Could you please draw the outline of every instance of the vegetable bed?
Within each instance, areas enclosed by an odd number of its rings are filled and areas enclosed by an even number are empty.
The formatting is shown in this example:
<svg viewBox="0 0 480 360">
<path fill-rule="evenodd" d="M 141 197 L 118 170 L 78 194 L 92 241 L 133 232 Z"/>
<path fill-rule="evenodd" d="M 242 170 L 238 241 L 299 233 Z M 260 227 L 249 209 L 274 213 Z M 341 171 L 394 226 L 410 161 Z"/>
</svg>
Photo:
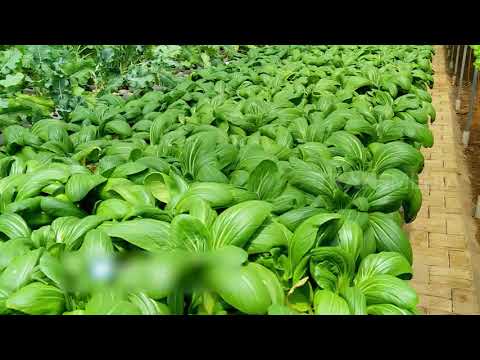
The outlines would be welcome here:
<svg viewBox="0 0 480 360">
<path fill-rule="evenodd" d="M 186 75 L 173 75 L 170 88 L 144 89 L 127 98 L 109 91 L 88 93 L 88 101 L 80 102 L 54 119 L 49 114 L 61 101 L 47 91 L 41 97 L 14 91 L 0 99 L 3 142 L 0 151 L 0 314 L 350 314 L 417 314 L 418 297 L 407 281 L 412 277 L 412 249 L 402 225 L 413 221 L 423 202 L 417 179 L 425 163 L 419 148 L 434 145 L 429 123 L 436 119 L 428 88 L 433 85 L 431 62 L 434 50 L 429 46 L 252 46 L 237 52 L 229 61 L 205 61 Z M 10 83 L 23 80 L 13 72 L 0 81 L 6 95 Z M 88 83 L 75 73 L 79 88 Z"/>
</svg>

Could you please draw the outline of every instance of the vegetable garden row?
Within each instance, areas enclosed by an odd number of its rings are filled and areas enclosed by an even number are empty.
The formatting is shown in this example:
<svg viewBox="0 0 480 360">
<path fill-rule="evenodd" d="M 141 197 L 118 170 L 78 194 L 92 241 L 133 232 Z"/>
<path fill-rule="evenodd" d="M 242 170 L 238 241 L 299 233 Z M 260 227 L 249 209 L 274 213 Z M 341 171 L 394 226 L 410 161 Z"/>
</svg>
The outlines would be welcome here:
<svg viewBox="0 0 480 360">
<path fill-rule="evenodd" d="M 79 56 L 79 49 L 46 47 L 7 47 L 1 52 L 0 119 L 4 142 L 0 149 L 0 314 L 417 314 L 418 297 L 407 281 L 412 277 L 412 250 L 402 224 L 413 221 L 423 202 L 417 180 L 425 162 L 419 148 L 434 145 L 428 122 L 436 120 L 428 88 L 433 85 L 431 62 L 434 48 L 427 46 L 296 46 L 190 47 L 188 58 L 181 47 L 154 47 L 152 56 L 117 74 L 116 47 L 87 47 L 88 57 Z"/>
</svg>

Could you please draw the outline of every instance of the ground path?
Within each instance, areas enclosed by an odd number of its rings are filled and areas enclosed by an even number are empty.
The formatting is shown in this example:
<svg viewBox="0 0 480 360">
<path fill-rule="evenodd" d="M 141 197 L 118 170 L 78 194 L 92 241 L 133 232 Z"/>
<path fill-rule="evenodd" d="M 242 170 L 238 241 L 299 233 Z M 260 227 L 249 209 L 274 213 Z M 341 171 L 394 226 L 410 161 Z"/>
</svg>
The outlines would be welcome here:
<svg viewBox="0 0 480 360">
<path fill-rule="evenodd" d="M 437 113 L 436 121 L 431 126 L 435 141 L 433 148 L 421 150 L 425 156 L 425 167 L 419 178 L 423 196 L 422 208 L 416 220 L 406 227 L 412 243 L 414 258 L 414 276 L 411 283 L 419 294 L 421 311 L 425 314 L 474 314 L 479 313 L 477 286 L 475 285 L 472 256 L 473 251 L 470 242 L 476 240 L 468 226 L 470 209 L 464 208 L 471 206 L 462 178 L 466 176 L 462 169 L 462 159 L 455 115 L 453 111 L 453 103 L 450 98 L 450 86 L 445 64 L 444 47 L 437 46 L 433 63 L 435 84 L 431 92 L 434 106 Z"/>
</svg>

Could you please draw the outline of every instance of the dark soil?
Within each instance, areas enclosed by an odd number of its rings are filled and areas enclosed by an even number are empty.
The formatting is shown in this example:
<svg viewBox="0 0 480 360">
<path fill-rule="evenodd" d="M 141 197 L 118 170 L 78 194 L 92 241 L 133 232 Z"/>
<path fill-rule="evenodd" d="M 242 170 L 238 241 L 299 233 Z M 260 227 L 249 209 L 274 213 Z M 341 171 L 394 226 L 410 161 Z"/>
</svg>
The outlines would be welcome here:
<svg viewBox="0 0 480 360">
<path fill-rule="evenodd" d="M 464 152 L 471 177 L 470 179 L 472 191 L 472 204 L 476 205 L 478 196 L 480 196 L 480 92 L 477 84 L 477 94 L 474 109 L 474 113 L 470 136 L 470 141 L 468 147 L 464 148 Z M 456 92 L 460 91 L 461 106 L 459 111 L 456 112 L 461 131 L 463 132 L 467 121 L 471 94 L 471 74 L 469 80 L 467 76 L 467 82 L 460 90 L 458 87 L 458 82 L 456 87 L 452 87 L 451 98 L 453 104 L 455 104 Z M 477 229 L 480 229 L 480 219 L 475 219 Z M 478 242 L 480 243 L 480 231 L 477 231 L 476 236 Z M 449 79 L 453 80 L 453 76 L 451 74 Z"/>
</svg>

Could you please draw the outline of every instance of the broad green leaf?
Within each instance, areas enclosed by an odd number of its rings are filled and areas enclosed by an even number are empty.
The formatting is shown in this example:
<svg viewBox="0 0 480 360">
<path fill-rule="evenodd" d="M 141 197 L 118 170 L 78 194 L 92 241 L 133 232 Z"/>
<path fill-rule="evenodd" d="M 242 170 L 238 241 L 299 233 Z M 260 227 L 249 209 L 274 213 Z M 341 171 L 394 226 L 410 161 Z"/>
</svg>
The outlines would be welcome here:
<svg viewBox="0 0 480 360">
<path fill-rule="evenodd" d="M 366 197 L 369 203 L 369 210 L 374 211 L 391 212 L 399 209 L 403 200 L 407 198 L 410 188 L 410 180 L 406 174 L 399 170 L 395 169 L 388 169 L 380 175 L 373 189 L 365 189 L 360 194 Z"/>
<path fill-rule="evenodd" d="M 284 225 L 291 231 L 295 231 L 300 224 L 314 215 L 318 215 L 325 212 L 321 209 L 313 207 L 302 207 L 300 208 L 294 209 L 287 212 L 278 217 L 277 220 L 280 223 Z"/>
<path fill-rule="evenodd" d="M 0 233 L 4 234 L 11 239 L 19 237 L 29 237 L 31 232 L 30 228 L 28 226 L 21 216 L 14 214 L 2 214 L 0 217 Z"/>
<path fill-rule="evenodd" d="M 342 209 L 337 212 L 342 216 L 341 224 L 348 221 L 357 223 L 361 228 L 363 230 L 367 229 L 368 223 L 368 213 L 367 213 L 353 209 Z"/>
<path fill-rule="evenodd" d="M 278 304 L 283 305 L 285 302 L 285 295 L 282 287 L 278 279 L 272 271 L 261 265 L 257 263 L 250 263 L 248 266 L 252 267 L 256 272 L 269 292 L 272 304 Z"/>
<path fill-rule="evenodd" d="M 258 200 L 258 196 L 253 192 L 239 188 L 235 187 L 231 189 L 232 197 L 233 195 L 233 200 L 232 205 L 238 204 L 244 202 L 254 200 Z"/>
<path fill-rule="evenodd" d="M 399 97 L 394 100 L 394 108 L 395 112 L 399 112 L 404 111 L 408 109 L 415 109 L 420 105 L 419 101 L 415 95 L 411 94 L 407 94 Z"/>
<path fill-rule="evenodd" d="M 29 282 L 40 257 L 44 249 L 37 249 L 16 257 L 7 266 L 0 276 L 0 289 L 8 293 L 10 293 L 17 290 Z"/>
<path fill-rule="evenodd" d="M 91 174 L 73 174 L 65 185 L 65 193 L 72 202 L 76 202 L 82 200 L 92 189 L 101 184 L 105 182 L 107 179 L 99 175 Z"/>
<path fill-rule="evenodd" d="M 170 311 L 167 305 L 156 301 L 149 297 L 144 293 L 135 293 L 128 296 L 129 301 L 139 309 L 142 315 L 170 315 Z"/>
<path fill-rule="evenodd" d="M 378 146 L 374 146 L 370 145 L 370 149 L 373 150 L 373 161 L 372 166 L 379 174 L 388 169 L 395 168 L 401 169 L 404 168 L 411 168 L 417 172 L 423 168 L 423 157 L 421 153 L 411 145 L 401 142 L 395 141 L 386 144 L 382 144 Z"/>
<path fill-rule="evenodd" d="M 306 192 L 316 196 L 321 194 L 333 198 L 335 193 L 338 188 L 335 181 L 335 175 L 331 172 L 322 171 L 319 167 L 312 164 L 308 164 L 300 160 L 291 157 L 290 161 L 292 165 L 292 172 L 290 175 L 290 184 Z"/>
<path fill-rule="evenodd" d="M 204 182 L 200 183 L 192 183 L 177 204 L 177 210 L 182 211 L 188 210 L 197 197 L 208 202 L 212 208 L 227 207 L 232 204 L 233 200 L 232 185 L 220 183 L 215 183 Z"/>
<path fill-rule="evenodd" d="M 147 188 L 152 194 L 156 199 L 163 203 L 167 204 L 171 202 L 171 196 L 170 191 L 167 185 L 163 181 L 158 179 L 158 174 L 152 174 L 153 176 L 148 175 L 145 179 L 145 184 Z M 155 176 L 156 180 L 152 177 Z"/>
<path fill-rule="evenodd" d="M 80 247 L 84 236 L 89 230 L 94 229 L 104 222 L 106 218 L 96 215 L 89 215 L 77 221 L 72 221 L 69 225 L 65 231 L 65 236 L 63 240 L 68 250 L 75 250 Z"/>
<path fill-rule="evenodd" d="M 401 254 L 412 264 L 412 250 L 411 245 L 405 233 L 402 229 L 391 217 L 386 214 L 375 212 L 369 214 L 369 221 L 376 243 L 376 247 L 378 251 L 397 252 Z"/>
<path fill-rule="evenodd" d="M 283 190 L 285 186 L 285 178 L 281 174 L 276 164 L 270 160 L 263 160 L 251 173 L 247 183 L 247 189 L 257 194 L 259 199 L 264 200 L 268 200 L 273 199 L 279 195 Z"/>
<path fill-rule="evenodd" d="M 154 206 L 147 205 L 145 206 L 136 206 L 131 209 L 125 216 L 122 220 L 127 220 L 138 217 L 145 218 L 149 218 L 157 220 L 165 221 L 169 222 L 172 218 L 171 213 L 167 210 L 163 210 L 159 208 Z"/>
<path fill-rule="evenodd" d="M 360 252 L 359 259 L 363 259 L 370 254 L 372 254 L 376 252 L 376 242 L 375 235 L 372 228 L 368 223 L 365 230 L 364 229 L 363 240 L 363 246 Z"/>
<path fill-rule="evenodd" d="M 34 230 L 31 235 L 31 240 L 35 247 L 39 248 L 40 247 L 45 247 L 49 245 L 47 244 L 55 244 L 56 234 L 55 232 L 50 225 L 45 225 L 47 226 L 43 226 L 38 229 Z"/>
<path fill-rule="evenodd" d="M 111 133 L 119 135 L 121 138 L 125 138 L 131 135 L 132 134 L 132 130 L 128 123 L 124 120 L 114 120 L 107 122 L 107 123 L 104 128 L 105 133 Z"/>
<path fill-rule="evenodd" d="M 51 183 L 44 188 L 42 189 L 42 193 L 44 193 L 48 194 L 52 196 L 56 196 L 64 193 L 65 187 L 63 184 L 59 183 Z"/>
<path fill-rule="evenodd" d="M 203 200 L 199 198 L 199 199 L 193 201 L 190 205 L 189 211 L 190 215 L 198 219 L 208 228 L 212 226 L 214 222 L 217 217 L 217 214 L 215 210 L 213 210 L 207 201 Z"/>
<path fill-rule="evenodd" d="M 302 314 L 292 309 L 287 306 L 278 304 L 273 304 L 269 307 L 268 311 L 268 315 L 302 315 Z"/>
<path fill-rule="evenodd" d="M 314 249 L 310 252 L 310 272 L 320 287 L 334 291 L 339 290 L 343 290 L 344 287 L 348 287 L 354 272 L 355 264 L 351 255 L 342 248 L 334 246 L 321 246 Z"/>
<path fill-rule="evenodd" d="M 39 267 L 43 274 L 49 278 L 55 285 L 61 289 L 66 289 L 66 280 L 64 270 L 61 261 L 53 256 L 49 252 L 44 252 L 40 259 L 39 263 Z"/>
<path fill-rule="evenodd" d="M 227 178 L 218 170 L 215 154 L 216 142 L 216 134 L 212 132 L 203 132 L 191 136 L 186 140 L 185 145 L 180 154 L 180 159 L 184 173 L 189 175 L 193 178 L 202 181 L 210 182 L 222 180 Z"/>
<path fill-rule="evenodd" d="M 374 139 L 376 138 L 376 132 L 374 126 L 368 121 L 362 118 L 357 118 L 353 119 L 349 119 L 345 125 L 345 130 L 354 135 L 357 136 L 364 134 L 366 134 L 370 136 Z"/>
<path fill-rule="evenodd" d="M 151 156 L 146 156 L 138 159 L 134 162 L 136 163 L 145 165 L 146 167 L 158 172 L 163 173 L 168 173 L 170 169 L 170 166 L 168 162 L 167 162 L 163 159 L 157 157 Z"/>
<path fill-rule="evenodd" d="M 180 200 L 185 194 L 188 190 L 189 186 L 184 179 L 175 173 L 171 172 L 170 176 L 162 174 L 163 180 L 165 184 L 168 191 L 168 201 L 167 203 L 169 208 L 175 208 Z M 161 195 L 164 196 L 164 189 L 161 189 Z"/>
<path fill-rule="evenodd" d="M 213 269 L 206 275 L 211 289 L 217 293 L 230 305 L 244 313 L 262 315 L 267 313 L 268 309 L 272 303 L 272 299 L 270 291 L 264 283 L 263 276 L 258 274 L 258 270 L 251 263 L 245 266 Z"/>
<path fill-rule="evenodd" d="M 288 185 L 287 186 L 283 193 L 278 197 L 272 201 L 273 207 L 272 213 L 273 212 L 278 215 L 282 214 L 286 214 L 287 212 L 292 211 L 298 208 L 303 208 L 306 203 L 306 194 L 302 191 L 292 186 Z"/>
<path fill-rule="evenodd" d="M 203 223 L 194 216 L 181 214 L 175 217 L 170 224 L 170 243 L 173 248 L 194 252 L 202 252 L 207 250 L 208 245 L 210 242 L 211 235 Z"/>
<path fill-rule="evenodd" d="M 368 79 L 364 77 L 360 76 L 347 76 L 343 78 L 343 83 L 346 89 L 348 89 L 352 91 L 354 91 L 362 87 L 368 86 L 371 85 L 371 81 Z"/>
<path fill-rule="evenodd" d="M 60 315 L 65 309 L 65 297 L 62 291 L 53 286 L 44 284 L 38 282 L 34 282 L 23 287 L 10 295 L 6 303 L 6 306 L 11 309 L 17 310 L 30 315 Z"/>
<path fill-rule="evenodd" d="M 315 245 L 318 231 L 320 226 L 330 221 L 341 218 L 341 216 L 337 214 L 324 213 L 322 214 L 315 215 L 304 221 L 295 231 L 291 240 L 289 248 L 289 256 L 291 264 L 291 268 L 294 269 L 298 265 L 300 261 Z"/>
<path fill-rule="evenodd" d="M 90 259 L 105 258 L 110 257 L 114 255 L 114 249 L 111 238 L 103 231 L 98 229 L 92 229 L 86 233 L 84 240 L 81 247 L 80 247 L 79 251 L 86 259 Z"/>
<path fill-rule="evenodd" d="M 260 145 L 248 145 L 241 148 L 238 157 L 237 170 L 245 170 L 251 173 L 262 161 L 266 160 L 277 161 L 276 157 L 272 154 L 267 153 Z"/>
<path fill-rule="evenodd" d="M 50 168 L 39 170 L 30 175 L 28 181 L 19 187 L 18 192 L 16 198 L 17 201 L 38 195 L 43 188 L 49 184 L 54 181 L 59 181 L 64 183 L 69 179 L 70 173 L 66 168 L 62 167 L 51 166 Z"/>
<path fill-rule="evenodd" d="M 215 221 L 212 228 L 212 242 L 210 247 L 213 249 L 228 245 L 233 245 L 243 247 L 255 232 L 263 223 L 271 211 L 271 204 L 262 201 L 252 200 L 235 205 L 222 212 Z"/>
<path fill-rule="evenodd" d="M 412 181 L 410 181 L 410 191 L 407 197 L 402 204 L 404 218 L 406 223 L 412 222 L 416 217 L 421 208 L 422 202 L 422 193 L 418 185 Z"/>
<path fill-rule="evenodd" d="M 59 198 L 51 197 L 42 197 L 40 204 L 41 209 L 47 214 L 53 217 L 72 216 L 80 218 L 87 216 L 87 213 L 72 202 L 67 200 L 63 200 Z"/>
<path fill-rule="evenodd" d="M 379 274 L 365 279 L 357 283 L 356 287 L 361 290 L 365 296 L 367 301 L 367 305 L 378 304 L 392 304 L 405 309 L 415 309 L 418 303 L 418 298 L 415 290 L 408 285 L 406 281 L 397 278 L 391 275 Z"/>
<path fill-rule="evenodd" d="M 234 170 L 230 175 L 230 183 L 236 186 L 245 186 L 250 176 L 250 172 L 243 170 Z"/>
<path fill-rule="evenodd" d="M 17 238 L 4 242 L 0 242 L 0 272 L 4 270 L 17 256 L 23 255 L 29 252 L 29 248 L 25 242 L 21 238 Z"/>
<path fill-rule="evenodd" d="M 374 305 L 371 305 L 367 307 L 367 311 L 369 315 L 413 315 L 413 313 L 412 312 L 394 305 L 392 304 L 378 304 Z"/>
<path fill-rule="evenodd" d="M 406 280 L 410 280 L 412 273 L 412 268 L 411 266 L 404 256 L 396 252 L 381 252 L 377 254 L 371 254 L 364 258 L 360 264 L 354 281 L 358 282 L 378 274 L 385 274 L 400 277 Z"/>
<path fill-rule="evenodd" d="M 51 223 L 51 229 L 55 235 L 55 242 L 60 243 L 64 243 L 70 232 L 72 228 L 76 226 L 79 221 L 79 219 L 75 217 L 60 217 L 56 219 Z"/>
<path fill-rule="evenodd" d="M 96 209 L 96 214 L 103 217 L 108 220 L 119 220 L 125 217 L 129 214 L 132 209 L 132 205 L 130 205 L 127 201 L 113 198 L 114 199 L 108 199 L 100 202 Z"/>
<path fill-rule="evenodd" d="M 114 169 L 121 164 L 125 163 L 125 161 L 126 161 L 124 157 L 120 155 L 108 155 L 101 158 L 98 163 L 96 171 L 99 175 L 106 177 L 110 176 Z"/>
<path fill-rule="evenodd" d="M 106 290 L 95 293 L 86 305 L 85 310 L 85 315 L 140 315 L 141 313 L 140 309 L 136 306 L 130 302 L 126 300 L 126 296 L 122 296 L 122 294 L 114 290 Z"/>
<path fill-rule="evenodd" d="M 309 142 L 298 146 L 303 160 L 307 162 L 311 162 L 316 164 L 322 166 L 326 160 L 331 159 L 331 154 L 326 145 L 322 143 L 314 142 Z"/>
<path fill-rule="evenodd" d="M 433 134 L 431 130 L 423 124 L 419 124 L 418 122 L 404 120 L 400 122 L 403 126 L 403 132 L 405 136 L 410 138 L 422 144 L 423 146 L 428 148 L 433 146 L 434 142 Z"/>
<path fill-rule="evenodd" d="M 341 227 L 338 233 L 339 247 L 343 249 L 350 254 L 355 262 L 363 246 L 363 231 L 359 224 L 351 221 L 345 221 Z"/>
<path fill-rule="evenodd" d="M 181 112 L 177 110 L 169 110 L 155 118 L 151 126 L 150 131 L 150 144 L 154 145 L 159 143 L 162 136 L 167 128 L 171 125 L 176 122 L 177 119 Z"/>
<path fill-rule="evenodd" d="M 343 298 L 336 294 L 328 290 L 318 290 L 315 294 L 314 299 L 315 311 L 315 315 L 350 315 L 351 312 L 347 303 Z"/>
<path fill-rule="evenodd" d="M 126 201 L 132 205 L 148 205 L 155 206 L 155 199 L 149 190 L 144 186 L 140 185 L 136 185 L 129 181 L 125 179 L 119 179 L 113 178 L 109 179 L 104 188 L 103 191 L 108 192 L 112 192 L 117 194 Z"/>
<path fill-rule="evenodd" d="M 169 244 L 170 231 L 171 231 L 169 223 L 157 220 L 147 219 L 137 219 L 107 225 L 103 225 L 98 229 L 105 231 L 109 236 L 120 238 L 128 242 L 145 250 L 154 252 L 156 251 L 165 250 Z"/>
<path fill-rule="evenodd" d="M 248 253 L 251 254 L 267 252 L 271 249 L 275 247 L 288 247 L 292 234 L 288 228 L 282 224 L 277 222 L 274 220 L 270 222 L 265 222 L 257 231 L 253 236 L 252 239 L 247 248 Z"/>
<path fill-rule="evenodd" d="M 366 155 L 365 148 L 357 137 L 345 131 L 338 131 L 333 134 L 327 139 L 326 144 L 334 147 L 338 151 L 339 155 L 343 156 L 347 156 L 353 159 L 355 159 L 362 163 L 366 160 Z"/>
<path fill-rule="evenodd" d="M 367 185 L 371 187 L 375 187 L 377 183 L 377 178 L 376 174 L 364 171 L 347 171 L 342 173 L 337 177 L 337 181 L 339 181 L 345 184 L 353 186 L 360 186 Z"/>
<path fill-rule="evenodd" d="M 342 291 L 342 296 L 348 304 L 351 314 L 356 315 L 367 315 L 367 310 L 366 299 L 362 292 L 358 288 L 354 287 L 348 287 Z"/>
<path fill-rule="evenodd" d="M 147 169 L 147 167 L 145 164 L 138 162 L 128 162 L 118 166 L 115 168 L 110 176 L 112 178 L 122 178 L 139 173 Z"/>
</svg>

